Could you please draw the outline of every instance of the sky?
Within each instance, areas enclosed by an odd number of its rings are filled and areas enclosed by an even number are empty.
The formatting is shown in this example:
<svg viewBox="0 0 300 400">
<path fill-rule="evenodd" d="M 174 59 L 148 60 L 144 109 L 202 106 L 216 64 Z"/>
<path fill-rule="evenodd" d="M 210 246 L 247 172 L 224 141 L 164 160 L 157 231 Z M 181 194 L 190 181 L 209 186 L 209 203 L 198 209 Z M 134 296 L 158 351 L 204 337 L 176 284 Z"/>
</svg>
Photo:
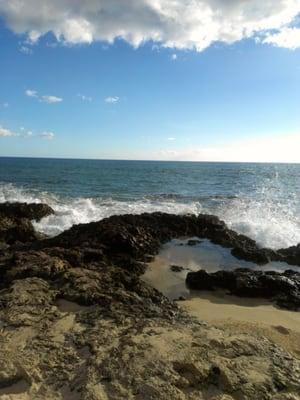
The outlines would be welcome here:
<svg viewBox="0 0 300 400">
<path fill-rule="evenodd" d="M 0 156 L 168 160 L 219 161 L 300 162 L 300 0 L 180 0 L 45 0 L 0 0 Z"/>
</svg>

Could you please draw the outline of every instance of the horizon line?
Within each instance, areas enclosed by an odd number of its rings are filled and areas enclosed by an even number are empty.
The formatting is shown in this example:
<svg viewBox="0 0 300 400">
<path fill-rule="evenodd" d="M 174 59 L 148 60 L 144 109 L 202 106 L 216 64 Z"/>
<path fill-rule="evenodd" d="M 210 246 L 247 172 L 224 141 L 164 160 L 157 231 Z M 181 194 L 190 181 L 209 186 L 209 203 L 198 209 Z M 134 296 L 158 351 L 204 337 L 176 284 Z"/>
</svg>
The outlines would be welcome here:
<svg viewBox="0 0 300 400">
<path fill-rule="evenodd" d="M 298 165 L 300 162 L 276 161 L 224 161 L 212 160 L 208 161 L 202 160 L 175 160 L 143 159 L 139 159 L 105 158 L 91 158 L 69 157 L 60 157 L 38 156 L 1 156 L 0 154 L 0 159 L 34 159 L 57 160 L 67 160 L 90 161 L 126 161 L 131 162 L 129 161 L 136 162 L 169 162 L 192 163 L 205 163 L 240 164 L 293 164 Z"/>
</svg>

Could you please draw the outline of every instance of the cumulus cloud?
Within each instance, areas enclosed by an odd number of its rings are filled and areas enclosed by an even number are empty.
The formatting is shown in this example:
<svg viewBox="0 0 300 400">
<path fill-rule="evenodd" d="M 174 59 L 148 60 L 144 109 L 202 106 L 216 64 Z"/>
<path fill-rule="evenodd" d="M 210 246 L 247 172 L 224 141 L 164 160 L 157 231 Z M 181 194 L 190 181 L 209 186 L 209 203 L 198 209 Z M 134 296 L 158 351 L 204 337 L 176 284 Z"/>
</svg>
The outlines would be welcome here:
<svg viewBox="0 0 300 400">
<path fill-rule="evenodd" d="M 63 101 L 63 98 L 51 95 L 44 95 L 40 96 L 36 90 L 27 89 L 25 92 L 25 95 L 29 97 L 37 98 L 40 102 L 48 103 L 49 104 L 58 103 Z"/>
<path fill-rule="evenodd" d="M 43 102 L 50 104 L 54 103 L 58 103 L 63 101 L 63 99 L 59 97 L 51 95 L 44 95 L 40 97 L 40 101 Z"/>
<path fill-rule="evenodd" d="M 283 47 L 294 50 L 300 47 L 300 28 L 290 28 L 286 27 L 277 33 L 267 35 L 267 36 L 263 41 L 263 43 L 271 44 L 279 47 Z"/>
<path fill-rule="evenodd" d="M 105 98 L 105 102 L 110 104 L 114 104 L 118 102 L 120 101 L 118 100 L 120 100 L 118 96 L 112 96 Z"/>
<path fill-rule="evenodd" d="M 8 137 L 17 136 L 17 134 L 12 131 L 1 126 L 0 127 L 0 137 Z"/>
<path fill-rule="evenodd" d="M 29 97 L 38 97 L 37 91 L 29 89 L 28 88 L 25 92 L 25 95 Z"/>
<path fill-rule="evenodd" d="M 300 0 L 226 0 L 103 0 L 8 0 L 0 0 L 0 14 L 15 33 L 22 34 L 27 34 L 28 39 L 32 44 L 48 32 L 52 32 L 58 41 L 69 44 L 90 43 L 97 40 L 111 43 L 118 38 L 122 38 L 134 46 L 138 46 L 149 40 L 168 48 L 189 49 L 203 50 L 216 41 L 230 43 L 276 30 L 275 34 L 281 34 L 290 24 L 300 11 Z M 268 41 L 267 43 L 286 46 L 286 40 L 281 41 Z"/>
</svg>

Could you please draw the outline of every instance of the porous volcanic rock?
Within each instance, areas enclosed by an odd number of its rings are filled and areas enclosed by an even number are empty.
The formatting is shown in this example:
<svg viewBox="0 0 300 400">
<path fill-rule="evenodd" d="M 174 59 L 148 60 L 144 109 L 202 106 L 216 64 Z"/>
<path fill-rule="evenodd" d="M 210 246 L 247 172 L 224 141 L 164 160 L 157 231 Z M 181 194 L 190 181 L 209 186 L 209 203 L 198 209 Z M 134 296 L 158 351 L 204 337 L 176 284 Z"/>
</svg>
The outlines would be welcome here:
<svg viewBox="0 0 300 400">
<path fill-rule="evenodd" d="M 0 214 L 8 217 L 17 218 L 25 218 L 30 220 L 34 220 L 38 221 L 47 216 L 54 214 L 54 211 L 49 205 L 41 203 L 21 203 L 15 202 L 17 203 L 4 202 L 6 203 L 0 203 Z"/>
<path fill-rule="evenodd" d="M 300 273 L 292 270 L 287 270 L 282 273 L 274 271 L 259 271 L 246 268 L 240 268 L 233 271 L 228 271 L 222 270 L 212 273 L 208 273 L 204 270 L 200 270 L 196 272 L 190 272 L 187 274 L 186 281 L 188 287 L 197 290 L 209 290 L 224 289 L 229 290 L 230 294 L 242 297 L 266 298 L 275 301 L 279 306 L 297 311 L 300 307 Z"/>
<path fill-rule="evenodd" d="M 42 237 L 34 229 L 31 220 L 35 220 L 38 221 L 43 218 L 54 213 L 53 209 L 46 204 L 9 203 L 0 203 L 0 243 L 13 244 L 19 242 L 32 242 Z"/>
<path fill-rule="evenodd" d="M 202 214 L 198 215 L 175 215 L 156 212 L 151 214 L 111 216 L 98 222 L 76 225 L 52 239 L 41 242 L 40 246 L 69 248 L 77 246 L 99 249 L 117 262 L 117 257 L 126 258 L 127 265 L 130 259 L 145 261 L 147 256 L 156 254 L 162 244 L 174 238 L 193 237 L 210 239 L 214 243 L 231 249 L 232 254 L 236 257 L 248 261 L 252 261 L 258 264 L 263 265 L 271 261 L 283 261 L 294 264 L 296 258 L 291 256 L 294 252 L 293 248 L 287 249 L 285 253 L 259 247 L 255 241 L 228 228 L 225 223 L 215 216 Z M 300 267 L 300 259 L 298 264 Z"/>
<path fill-rule="evenodd" d="M 218 244 L 234 249 L 242 257 L 264 261 L 284 255 L 273 251 L 260 249 L 254 241 L 227 228 L 224 222 L 213 216 L 180 216 L 158 213 L 151 214 L 116 216 L 98 222 L 76 226 L 54 238 L 42 239 L 34 230 L 30 221 L 32 214 L 7 214 L 0 215 L 0 241 L 4 242 L 0 250 L 0 399 L 63 400 L 205 400 L 276 400 L 299 399 L 300 387 L 300 359 L 263 336 L 256 336 L 251 333 L 230 333 L 225 329 L 212 327 L 188 316 L 175 304 L 140 279 L 149 259 L 158 252 L 161 244 L 173 238 L 188 237 L 207 238 Z M 22 226 L 24 235 L 17 229 Z"/>
</svg>

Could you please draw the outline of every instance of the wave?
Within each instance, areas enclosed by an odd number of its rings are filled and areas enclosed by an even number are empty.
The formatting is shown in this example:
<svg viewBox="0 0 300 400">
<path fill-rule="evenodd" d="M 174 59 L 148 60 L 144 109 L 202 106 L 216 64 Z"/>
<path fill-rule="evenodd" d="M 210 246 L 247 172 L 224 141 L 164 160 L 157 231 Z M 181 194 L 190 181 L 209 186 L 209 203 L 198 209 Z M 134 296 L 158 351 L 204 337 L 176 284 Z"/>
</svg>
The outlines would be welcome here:
<svg viewBox="0 0 300 400">
<path fill-rule="evenodd" d="M 51 236 L 55 236 L 75 224 L 86 223 L 103 219 L 112 215 L 118 215 L 130 213 L 135 214 L 160 211 L 168 213 L 183 214 L 189 213 L 193 214 L 206 213 L 215 214 L 225 221 L 231 228 L 254 239 L 262 246 L 270 247 L 275 249 L 292 246 L 300 242 L 300 222 L 298 210 L 298 199 L 294 198 L 277 199 L 270 193 L 261 195 L 257 193 L 250 198 L 243 196 L 206 196 L 195 198 L 164 194 L 156 196 L 150 196 L 134 200 L 123 201 L 111 198 L 86 198 L 82 197 L 74 198 L 64 197 L 43 191 L 28 189 L 10 184 L 0 184 L 0 202 L 8 201 L 12 202 L 16 201 L 23 202 L 46 203 L 52 207 L 56 213 L 34 224 L 37 230 Z"/>
</svg>

